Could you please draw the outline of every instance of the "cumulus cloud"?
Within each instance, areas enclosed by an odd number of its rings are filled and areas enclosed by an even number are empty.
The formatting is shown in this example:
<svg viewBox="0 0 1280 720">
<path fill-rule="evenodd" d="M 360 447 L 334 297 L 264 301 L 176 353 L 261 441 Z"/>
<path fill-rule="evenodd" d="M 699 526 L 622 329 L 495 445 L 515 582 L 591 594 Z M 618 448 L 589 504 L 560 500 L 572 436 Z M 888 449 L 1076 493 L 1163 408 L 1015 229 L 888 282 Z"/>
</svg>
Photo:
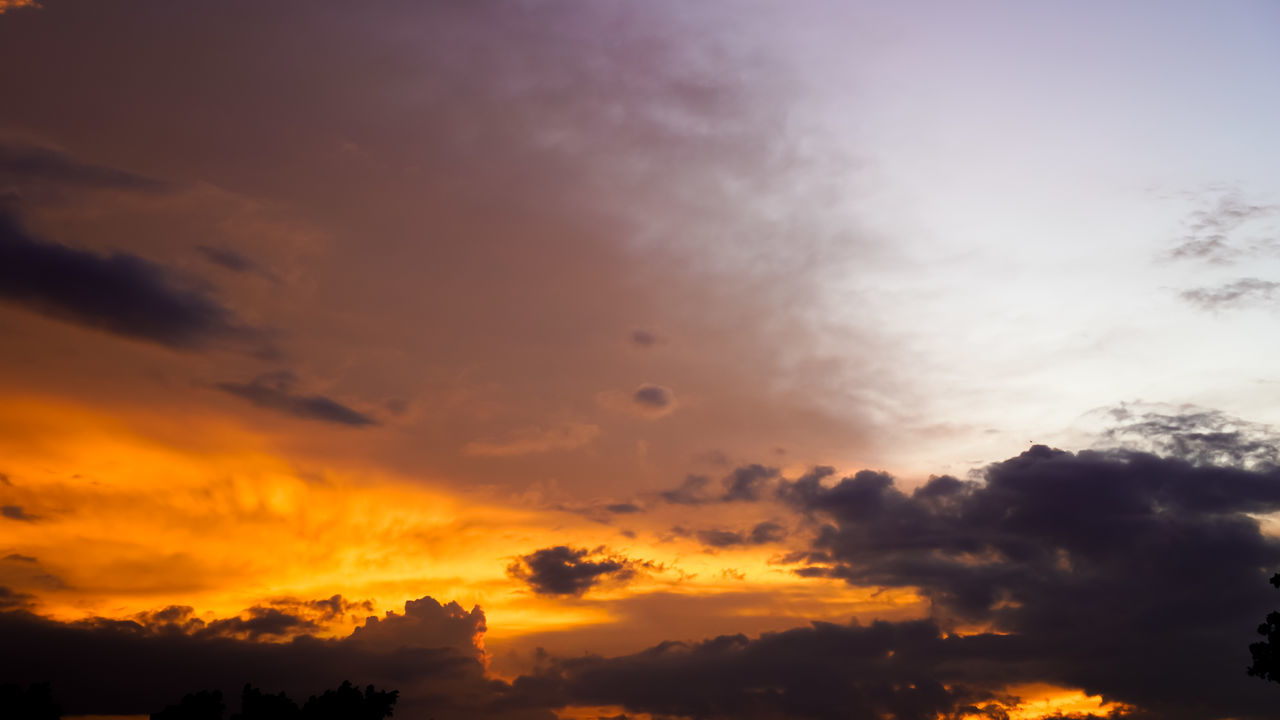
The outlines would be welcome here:
<svg viewBox="0 0 1280 720">
<path fill-rule="evenodd" d="M 748 532 L 713 529 L 696 531 L 695 536 L 705 545 L 717 548 L 724 548 L 736 546 L 761 545 L 779 542 L 787 537 L 787 531 L 785 527 L 772 521 L 766 521 L 757 524 Z"/>
<path fill-rule="evenodd" d="M 246 400 L 259 407 L 273 410 L 295 417 L 355 427 L 375 426 L 379 424 L 373 417 L 357 411 L 326 396 L 296 393 L 297 377 L 288 370 L 260 375 L 247 383 L 220 382 L 213 385 L 216 389 Z"/>
<path fill-rule="evenodd" d="M 1254 515 L 1280 511 L 1280 470 L 1198 466 L 1184 460 L 1134 452 L 1066 452 L 1037 445 L 1022 455 L 989 467 L 980 481 L 937 477 L 908 494 L 898 489 L 892 476 L 867 470 L 828 484 L 818 474 L 781 485 L 780 497 L 813 519 L 816 535 L 802 575 L 837 579 L 863 587 L 916 587 L 931 603 L 936 621 L 949 625 L 978 624 L 1000 632 L 1027 657 L 1034 657 L 1040 681 L 1087 688 L 1167 718 L 1266 717 L 1269 695 L 1245 679 L 1239 655 L 1269 603 L 1265 578 L 1280 561 L 1280 543 L 1262 533 Z"/>
<path fill-rule="evenodd" d="M 265 353 L 268 349 L 263 333 L 242 323 L 233 312 L 202 289 L 184 286 L 172 271 L 149 260 L 124 252 L 102 255 L 38 239 L 22 228 L 14 214 L 0 208 L 0 299 L 47 316 L 129 338 L 147 341 L 178 349 L 192 349 L 224 344 Z"/>
<path fill-rule="evenodd" d="M 1280 205 L 1251 203 L 1245 200 L 1239 190 L 1230 189 L 1221 191 L 1201 208 L 1190 213 L 1184 222 L 1187 232 L 1169 252 L 1170 258 L 1197 260 L 1221 265 L 1230 264 L 1245 255 L 1257 252 L 1267 246 L 1242 242 L 1233 235 L 1251 222 L 1276 215 L 1280 210 Z"/>
<path fill-rule="evenodd" d="M 688 475 L 677 488 L 660 492 L 659 496 L 668 503 L 684 505 L 695 505 L 713 502 L 735 502 L 739 501 L 752 502 L 762 499 L 766 489 L 779 473 L 777 469 L 757 464 L 750 464 L 736 468 L 721 480 L 722 492 L 714 493 L 710 488 L 710 479 L 701 475 Z"/>
<path fill-rule="evenodd" d="M 1280 465 L 1280 434 L 1271 426 L 1239 419 L 1217 410 L 1189 405 L 1172 406 L 1140 402 L 1123 404 L 1102 411 L 1112 423 L 1101 432 L 1099 446 L 1132 449 L 1180 459 L 1202 466 L 1214 465 L 1247 468 L 1265 468 Z"/>
<path fill-rule="evenodd" d="M 478 609 L 465 613 L 453 603 L 442 605 L 427 597 L 407 604 L 404 615 L 393 613 L 345 638 L 327 640 L 301 633 L 284 642 L 265 642 L 270 633 L 213 632 L 208 624 L 192 622 L 190 608 L 176 605 L 127 622 L 99 618 L 73 623 L 58 622 L 15 609 L 0 613 L 0 631 L 7 640 L 0 648 L 0 676 L 13 683 L 51 682 L 56 698 L 68 714 L 144 714 L 156 711 L 184 693 L 199 689 L 219 689 L 230 697 L 248 682 L 301 697 L 348 680 L 401 690 L 397 713 L 407 716 L 469 717 L 490 720 L 555 720 L 540 701 L 520 698 L 510 685 L 485 677 L 474 639 L 484 628 L 483 614 Z M 22 602 L 21 596 L 0 589 L 0 602 L 12 607 Z"/>
<path fill-rule="evenodd" d="M 549 427 L 534 427 L 522 429 L 501 440 L 477 440 L 467 443 L 463 449 L 466 454 L 477 456 L 509 457 L 548 452 L 573 450 L 591 442 L 602 432 L 597 425 L 579 422 L 567 422 Z"/>
<path fill-rule="evenodd" d="M 566 546 L 556 546 L 539 550 L 520 557 L 508 567 L 508 574 L 525 582 L 536 593 L 546 595 L 581 595 L 594 587 L 604 583 L 617 584 L 624 583 L 634 578 L 639 571 L 656 567 L 651 561 L 638 561 L 614 554 L 608 554 L 603 547 L 592 550 L 571 548 Z"/>
<path fill-rule="evenodd" d="M 1280 283 L 1253 278 L 1243 278 L 1215 287 L 1200 287 L 1182 291 L 1178 294 L 1183 300 L 1203 310 L 1212 311 L 1244 307 L 1272 301 Z"/>
</svg>

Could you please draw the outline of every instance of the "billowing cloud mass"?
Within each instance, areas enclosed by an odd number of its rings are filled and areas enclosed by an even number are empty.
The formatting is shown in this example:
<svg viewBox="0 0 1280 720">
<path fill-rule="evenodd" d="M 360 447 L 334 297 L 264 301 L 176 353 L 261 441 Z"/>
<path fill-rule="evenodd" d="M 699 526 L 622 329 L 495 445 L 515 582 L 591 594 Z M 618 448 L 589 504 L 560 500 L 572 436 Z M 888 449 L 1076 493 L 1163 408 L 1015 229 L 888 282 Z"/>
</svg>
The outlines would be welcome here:
<svg viewBox="0 0 1280 720">
<path fill-rule="evenodd" d="M 236 695 L 244 683 L 299 698 L 347 680 L 401 691 L 396 717 L 412 720 L 1264 720 L 1275 715 L 1275 688 L 1244 673 L 1259 624 L 1280 599 L 1266 580 L 1280 570 L 1280 342 L 1273 310 L 1280 295 L 1280 103 L 1269 102 L 1278 11 L 1265 3 L 978 3 L 695 1 L 0 0 L 0 684 L 49 682 L 67 714 L 147 714 L 201 688 Z"/>
<path fill-rule="evenodd" d="M 256 406 L 273 410 L 299 418 L 316 420 L 354 427 L 374 426 L 380 424 L 373 417 L 357 411 L 326 396 L 296 393 L 297 377 L 288 370 L 261 375 L 246 383 L 219 382 L 214 385 L 216 389 L 247 400 Z"/>
<path fill-rule="evenodd" d="M 625 583 L 635 577 L 638 572 L 655 567 L 652 562 L 633 560 L 619 555 L 607 553 L 604 548 L 589 549 L 557 546 L 538 550 L 520 557 L 508 567 L 508 574 L 524 582 L 536 593 L 547 595 L 581 595 L 597 585 Z"/>
<path fill-rule="evenodd" d="M 98 618 L 72 623 L 58 623 L 18 610 L 0 613 L 0 628 L 8 641 L 0 656 L 0 676 L 13 683 L 51 682 L 56 698 L 67 713 L 144 714 L 158 710 L 196 689 L 220 689 L 230 697 L 247 683 L 300 698 L 346 681 L 398 688 L 402 694 L 396 715 L 551 720 L 554 716 L 534 702 L 514 702 L 510 686 L 485 677 L 474 641 L 484 630 L 484 615 L 477 610 L 467 614 L 451 603 L 443 606 L 428 597 L 407 605 L 404 615 L 391 614 L 345 638 L 325 639 L 303 633 L 286 642 L 260 642 L 268 633 L 255 633 L 245 625 L 259 619 L 262 630 L 293 630 L 309 621 L 282 611 L 260 612 L 231 627 L 219 620 L 191 625 L 189 608 L 173 608 L 153 614 L 147 624 Z"/>
<path fill-rule="evenodd" d="M 173 273 L 152 261 L 124 252 L 102 255 L 38 239 L 23 228 L 13 213 L 0 210 L 0 300 L 55 318 L 126 337 L 153 342 L 177 349 L 193 349 L 221 343 L 262 347 L 261 333 L 240 321 L 234 313 L 202 289 L 183 286 Z"/>
</svg>

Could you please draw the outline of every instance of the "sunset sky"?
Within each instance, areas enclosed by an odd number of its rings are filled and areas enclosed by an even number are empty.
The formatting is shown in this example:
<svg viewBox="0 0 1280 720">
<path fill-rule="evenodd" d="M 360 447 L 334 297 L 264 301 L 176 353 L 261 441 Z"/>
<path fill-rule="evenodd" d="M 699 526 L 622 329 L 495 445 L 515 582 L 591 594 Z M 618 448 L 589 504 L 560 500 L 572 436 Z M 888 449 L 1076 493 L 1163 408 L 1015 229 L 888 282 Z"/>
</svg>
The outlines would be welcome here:
<svg viewBox="0 0 1280 720">
<path fill-rule="evenodd" d="M 1280 688 L 1245 674 L 1258 624 L 1280 599 L 1268 582 L 1280 558 L 1280 4 L 1273 2 L 887 2 L 715 0 L 0 0 L 0 684 L 48 681 L 67 715 L 147 715 L 199 688 L 237 695 L 244 682 L 303 698 L 347 679 L 401 690 L 395 718 L 450 720 L 1227 719 L 1273 718 Z"/>
</svg>

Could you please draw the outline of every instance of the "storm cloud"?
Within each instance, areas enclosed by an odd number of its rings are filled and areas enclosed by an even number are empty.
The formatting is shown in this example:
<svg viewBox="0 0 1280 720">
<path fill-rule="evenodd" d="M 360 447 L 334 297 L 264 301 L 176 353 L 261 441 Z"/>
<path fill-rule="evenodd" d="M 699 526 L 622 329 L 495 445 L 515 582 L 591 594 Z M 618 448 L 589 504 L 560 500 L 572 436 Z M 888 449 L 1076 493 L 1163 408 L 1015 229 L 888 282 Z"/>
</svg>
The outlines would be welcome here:
<svg viewBox="0 0 1280 720">
<path fill-rule="evenodd" d="M 0 209 L 0 299 L 40 314 L 118 335 L 184 350 L 227 344 L 267 351 L 263 333 L 240 322 L 235 313 L 200 288 L 184 286 L 173 272 L 152 261 L 124 252 L 103 255 L 41 240 L 26 232 L 12 212 Z"/>
</svg>

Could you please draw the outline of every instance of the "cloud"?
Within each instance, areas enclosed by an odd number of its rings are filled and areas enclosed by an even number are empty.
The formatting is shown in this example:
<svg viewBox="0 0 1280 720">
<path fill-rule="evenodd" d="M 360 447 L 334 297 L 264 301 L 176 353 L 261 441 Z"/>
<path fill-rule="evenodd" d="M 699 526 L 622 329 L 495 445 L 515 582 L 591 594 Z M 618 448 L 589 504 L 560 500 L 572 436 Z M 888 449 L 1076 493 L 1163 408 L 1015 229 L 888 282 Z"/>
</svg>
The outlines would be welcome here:
<svg viewBox="0 0 1280 720">
<path fill-rule="evenodd" d="M 264 352 L 268 350 L 263 333 L 240 322 L 234 313 L 202 290 L 182 286 L 171 270 L 143 258 L 124 252 L 102 255 L 40 240 L 25 232 L 13 214 L 0 208 L 0 299 L 44 315 L 129 338 L 147 341 L 177 349 L 194 349 L 223 344 Z"/>
<path fill-rule="evenodd" d="M 643 508 L 633 503 L 613 503 L 605 506 L 605 510 L 611 513 L 618 514 L 631 514 L 643 512 Z"/>
<path fill-rule="evenodd" d="M 101 190 L 107 189 L 140 192 L 164 192 L 174 188 L 169 183 L 120 169 L 81 162 L 62 151 L 21 142 L 0 139 L 0 191 L 8 186 L 16 189 L 24 195 L 32 191 L 39 195 L 56 195 L 66 189 Z"/>
<path fill-rule="evenodd" d="M 1251 469 L 1263 469 L 1280 465 L 1280 435 L 1270 426 L 1233 417 L 1220 411 L 1188 405 L 1171 407 L 1157 404 L 1126 403 L 1103 411 L 1115 423 L 1101 432 L 1100 446 L 1133 449 L 1185 460 L 1199 466 L 1227 466 Z"/>
<path fill-rule="evenodd" d="M 711 480 L 706 476 L 690 474 L 684 479 L 680 486 L 674 489 L 660 492 L 659 496 L 668 503 L 683 505 L 695 505 L 710 502 L 711 498 L 706 495 L 705 490 Z"/>
<path fill-rule="evenodd" d="M 749 545 L 759 545 L 779 542 L 787 537 L 786 528 L 776 522 L 767 521 L 756 524 L 749 532 L 728 531 L 715 529 L 696 531 L 695 536 L 705 545 L 720 548 Z"/>
<path fill-rule="evenodd" d="M 190 621 L 190 608 L 178 606 L 151 613 L 151 624 L 98 618 L 66 624 L 20 611 L 0 612 L 0 631 L 7 640 L 0 648 L 0 676 L 13 683 L 51 682 L 57 700 L 67 714 L 143 714 L 155 711 L 196 689 L 219 689 L 231 697 L 247 682 L 301 698 L 345 680 L 401 690 L 397 715 L 482 718 L 488 720 L 555 720 L 542 704 L 520 699 L 509 684 L 487 678 L 473 639 L 484 630 L 484 617 L 478 609 L 465 613 L 455 604 L 442 605 L 427 597 L 407 604 L 403 615 L 394 613 L 342 639 L 323 639 L 303 633 L 286 642 L 254 642 L 252 632 L 216 633 Z M 9 595 L 0 590 L 0 602 Z"/>
<path fill-rule="evenodd" d="M 756 464 L 751 464 L 736 468 L 721 480 L 723 492 L 717 496 L 709 492 L 710 478 L 698 475 L 690 475 L 675 489 L 660 492 L 659 496 L 668 503 L 686 505 L 695 505 L 713 502 L 753 502 L 761 499 L 765 489 L 772 480 L 778 477 L 778 469 Z"/>
<path fill-rule="evenodd" d="M 1178 294 L 1182 299 L 1204 310 L 1212 311 L 1243 307 L 1254 304 L 1268 303 L 1273 299 L 1275 292 L 1280 286 L 1280 282 L 1267 281 L 1254 278 L 1244 278 L 1216 287 L 1202 287 L 1182 291 Z"/>
<path fill-rule="evenodd" d="M 33 522 L 36 518 L 24 511 L 24 507 L 13 505 L 0 506 L 0 516 L 11 520 L 27 522 Z"/>
<path fill-rule="evenodd" d="M 596 401 L 599 405 L 615 412 L 651 420 L 655 420 L 668 416 L 680 406 L 674 392 L 669 387 L 648 383 L 643 383 L 629 393 L 614 391 L 603 391 L 596 394 Z"/>
<path fill-rule="evenodd" d="M 631 332 L 630 339 L 635 346 L 643 348 L 649 348 L 657 345 L 660 341 L 659 337 L 654 333 L 648 330 L 642 329 L 636 329 Z"/>
<path fill-rule="evenodd" d="M 494 441 L 475 440 L 466 444 L 463 449 L 466 454 L 476 456 L 509 457 L 546 452 L 571 450 L 586 445 L 595 439 L 601 432 L 597 425 L 577 422 L 567 422 L 547 428 L 537 427 L 520 430 L 504 440 Z"/>
<path fill-rule="evenodd" d="M 247 384 L 223 382 L 214 384 L 216 389 L 247 400 L 256 406 L 277 411 L 295 417 L 355 427 L 378 426 L 377 420 L 325 396 L 300 394 L 293 391 L 298 379 L 291 372 L 282 371 L 258 376 Z"/>
<path fill-rule="evenodd" d="M 1232 237 L 1233 233 L 1252 221 L 1276 215 L 1280 210 L 1280 205 L 1270 204 L 1254 204 L 1245 201 L 1238 190 L 1228 190 L 1220 193 L 1208 206 L 1190 213 L 1185 222 L 1188 232 L 1169 253 L 1170 259 L 1185 259 L 1198 260 L 1220 265 L 1231 264 L 1243 256 L 1272 248 L 1267 244 L 1243 245 Z"/>
<path fill-rule="evenodd" d="M 1256 515 L 1280 511 L 1280 470 L 1208 466 L 1136 452 L 1066 452 L 1037 445 L 1019 456 L 987 468 L 981 482 L 938 476 L 909 494 L 897 489 L 891 476 L 866 470 L 829 485 L 816 475 L 781 485 L 779 497 L 813 519 L 816 535 L 803 576 L 838 579 L 857 586 L 914 588 L 930 601 L 934 619 L 945 627 L 981 626 L 1005 633 L 1000 643 L 1018 648 L 1021 657 L 1034 660 L 1035 681 L 1082 688 L 1144 709 L 1161 718 L 1265 717 L 1274 701 L 1260 685 L 1246 682 L 1240 654 L 1271 603 L 1265 578 L 1280 562 L 1280 541 L 1262 534 Z M 992 673 L 1020 672 L 1008 658 L 992 653 Z"/>
<path fill-rule="evenodd" d="M 39 8 L 40 6 L 36 0 L 0 0 L 0 14 L 10 11 L 22 8 Z"/>
<path fill-rule="evenodd" d="M 603 547 L 592 550 L 571 548 L 566 546 L 556 546 L 539 550 L 520 557 L 508 567 L 508 574 L 527 583 L 535 593 L 546 595 L 581 595 L 603 582 L 624 583 L 635 577 L 639 570 L 654 567 L 653 563 L 636 561 L 617 555 L 606 555 Z"/>
<path fill-rule="evenodd" d="M 0 586 L 0 612 L 15 610 L 24 610 L 32 607 L 35 597 L 29 594 L 17 591 L 5 586 Z"/>
<path fill-rule="evenodd" d="M 251 259 L 235 251 L 228 248 L 201 245 L 196 248 L 206 260 L 218 266 L 231 271 L 243 273 L 255 270 L 258 266 Z"/>
<path fill-rule="evenodd" d="M 663 411 L 669 412 L 676 402 L 674 395 L 670 389 L 656 385 L 646 384 L 640 386 L 633 394 L 632 399 L 634 403 L 646 410 L 657 412 Z"/>
<path fill-rule="evenodd" d="M 16 562 L 29 563 L 33 564 L 38 563 L 38 559 L 36 557 L 15 553 L 11 553 L 3 558 L 4 560 Z"/>
</svg>

